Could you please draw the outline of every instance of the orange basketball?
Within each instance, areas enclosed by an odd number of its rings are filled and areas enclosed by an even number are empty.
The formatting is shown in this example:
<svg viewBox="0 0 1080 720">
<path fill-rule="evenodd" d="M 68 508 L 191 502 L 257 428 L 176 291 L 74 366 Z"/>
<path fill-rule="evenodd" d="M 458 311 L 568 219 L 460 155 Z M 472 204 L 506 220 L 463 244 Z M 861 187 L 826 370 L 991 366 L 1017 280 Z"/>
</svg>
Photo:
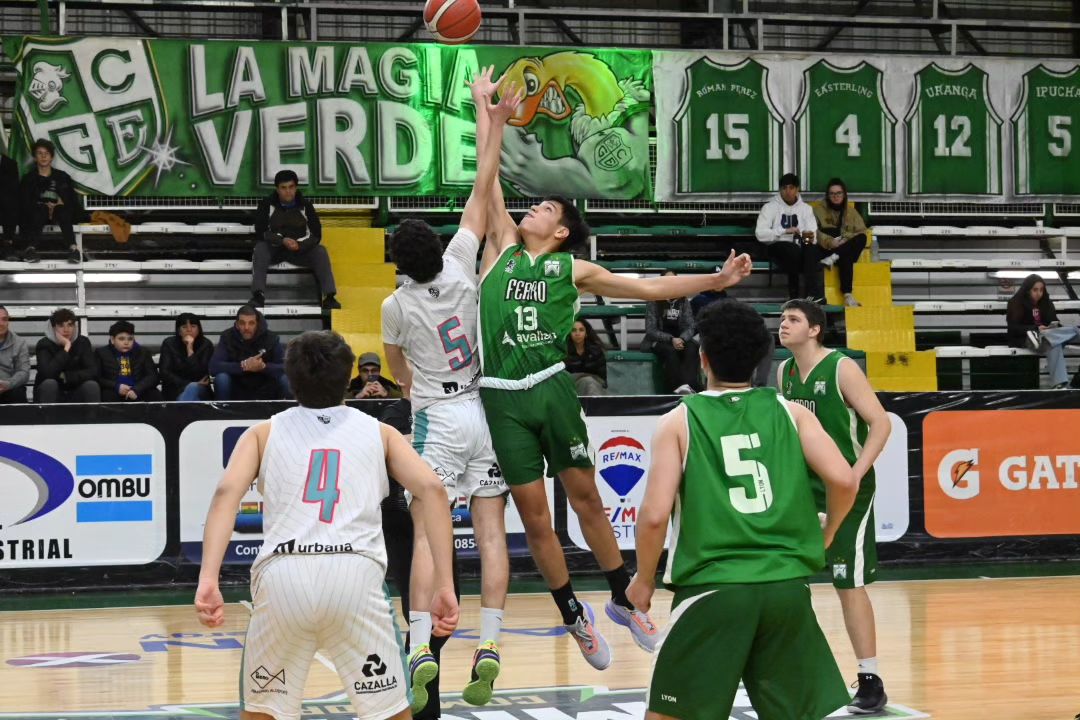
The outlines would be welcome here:
<svg viewBox="0 0 1080 720">
<path fill-rule="evenodd" d="M 478 0 L 426 0 L 423 16 L 427 28 L 438 42 L 449 44 L 460 44 L 468 41 L 480 27 L 482 17 Z"/>
</svg>

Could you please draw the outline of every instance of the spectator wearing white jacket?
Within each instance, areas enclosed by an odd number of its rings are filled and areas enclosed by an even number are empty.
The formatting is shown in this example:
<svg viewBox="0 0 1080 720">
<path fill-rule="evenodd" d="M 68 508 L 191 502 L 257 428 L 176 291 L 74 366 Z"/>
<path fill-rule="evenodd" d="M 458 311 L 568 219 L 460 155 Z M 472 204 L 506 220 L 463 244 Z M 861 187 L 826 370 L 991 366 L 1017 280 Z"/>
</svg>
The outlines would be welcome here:
<svg viewBox="0 0 1080 720">
<path fill-rule="evenodd" d="M 756 238 L 767 246 L 768 258 L 788 276 L 788 295 L 790 299 L 805 297 L 820 298 L 824 295 L 819 253 L 813 251 L 816 243 L 817 222 L 811 207 L 800 199 L 799 179 L 795 174 L 789 173 L 781 177 L 779 194 L 762 207 L 757 220 L 755 232 Z M 800 276 L 803 281 L 804 293 L 800 293 Z"/>
</svg>

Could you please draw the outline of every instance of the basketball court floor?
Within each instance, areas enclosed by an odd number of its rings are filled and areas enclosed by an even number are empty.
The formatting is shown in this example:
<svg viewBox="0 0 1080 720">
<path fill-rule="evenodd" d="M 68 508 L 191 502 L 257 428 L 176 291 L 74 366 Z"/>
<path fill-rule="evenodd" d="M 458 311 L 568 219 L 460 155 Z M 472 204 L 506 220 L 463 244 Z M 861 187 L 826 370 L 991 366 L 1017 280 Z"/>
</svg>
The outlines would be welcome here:
<svg viewBox="0 0 1080 720">
<path fill-rule="evenodd" d="M 1070 720 L 1080 712 L 1080 681 L 1076 680 L 1080 643 L 1080 576 L 879 582 L 870 588 L 877 615 L 881 670 L 891 701 L 886 717 L 931 717 L 943 720 Z M 245 603 L 228 604 L 226 625 L 212 632 L 199 625 L 190 604 L 72 609 L 0 611 L 0 718 L 128 718 L 235 718 L 238 677 L 248 613 Z M 467 706 L 456 695 L 467 681 L 479 620 L 478 598 L 464 598 L 459 629 L 442 654 L 443 717 L 453 720 L 629 720 L 642 717 L 651 657 L 634 646 L 627 633 L 602 615 L 605 592 L 581 593 L 599 613 L 599 624 L 613 645 L 614 663 L 605 673 L 590 669 L 560 625 L 548 594 L 514 594 L 509 598 L 502 644 L 504 662 L 496 699 L 484 709 Z M 319 657 L 308 679 L 304 719 L 340 720 L 353 716 L 328 659 Z M 815 609 L 846 676 L 854 678 L 854 663 L 835 592 L 826 584 L 813 585 Z M 659 590 L 653 618 L 662 626 L 668 619 L 671 595 Z M 742 694 L 731 716 L 740 720 L 756 718 Z M 19 599 L 8 599 L 4 607 L 18 606 Z M 168 601 L 184 601 L 185 593 Z"/>
</svg>

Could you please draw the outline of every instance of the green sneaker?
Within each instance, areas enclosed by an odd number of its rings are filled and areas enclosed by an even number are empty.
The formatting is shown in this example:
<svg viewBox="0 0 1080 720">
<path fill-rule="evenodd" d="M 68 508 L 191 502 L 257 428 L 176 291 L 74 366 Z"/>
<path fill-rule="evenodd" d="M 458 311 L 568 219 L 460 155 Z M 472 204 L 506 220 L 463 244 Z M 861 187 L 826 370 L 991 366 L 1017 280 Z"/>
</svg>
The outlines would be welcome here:
<svg viewBox="0 0 1080 720">
<path fill-rule="evenodd" d="M 439 667 L 430 649 L 429 645 L 425 644 L 417 648 L 409 659 L 410 674 L 413 696 L 413 700 L 411 704 L 411 712 L 418 713 L 427 706 L 429 697 L 427 686 L 439 674 Z"/>
<path fill-rule="evenodd" d="M 499 652 L 497 644 L 489 641 L 480 645 L 474 653 L 471 681 L 464 689 L 462 697 L 468 703 L 475 706 L 483 706 L 490 702 L 493 695 L 493 684 L 500 672 L 501 664 Z"/>
</svg>

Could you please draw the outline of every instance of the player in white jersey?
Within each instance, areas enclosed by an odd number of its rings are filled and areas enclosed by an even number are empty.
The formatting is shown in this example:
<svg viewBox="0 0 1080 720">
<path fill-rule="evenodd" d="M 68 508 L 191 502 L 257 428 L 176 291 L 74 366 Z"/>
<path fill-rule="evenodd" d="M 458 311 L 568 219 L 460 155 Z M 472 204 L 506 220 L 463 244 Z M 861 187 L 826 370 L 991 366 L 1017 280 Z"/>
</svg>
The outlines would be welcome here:
<svg viewBox="0 0 1080 720">
<path fill-rule="evenodd" d="M 341 403 L 355 357 L 341 336 L 331 332 L 307 332 L 288 343 L 284 368 L 299 405 L 250 428 L 239 440 L 211 504 L 204 531 L 203 560 L 195 603 L 200 621 L 210 628 L 224 623 L 224 604 L 218 585 L 220 567 L 231 535 L 239 502 L 256 478 L 264 503 L 264 542 L 251 571 L 252 611 L 241 669 L 241 720 L 297 720 L 301 717 L 304 686 L 314 653 L 320 649 L 332 659 L 360 720 L 410 717 L 403 654 L 384 587 L 386 555 L 381 525 L 380 501 L 388 494 L 388 471 L 420 501 L 429 545 L 434 558 L 431 610 L 436 634 L 449 635 L 457 625 L 458 609 L 452 582 L 452 528 L 440 480 L 397 431 Z"/>
<path fill-rule="evenodd" d="M 477 353 L 477 288 L 476 265 L 480 242 L 486 231 L 488 197 L 497 173 L 503 129 L 521 100 L 512 85 L 497 104 L 473 90 L 477 119 L 477 172 L 473 191 L 464 208 L 459 229 L 444 253 L 433 229 L 421 220 L 404 220 L 390 239 L 390 253 L 400 272 L 411 278 L 382 303 L 382 325 L 385 353 L 393 375 L 413 404 L 413 446 L 442 479 L 451 506 L 464 498 L 471 513 L 482 569 L 480 643 L 474 655 L 470 682 L 463 691 L 463 699 L 476 706 L 489 703 L 501 665 L 498 643 L 509 578 L 504 518 L 508 490 L 496 460 L 479 394 L 479 359 Z M 418 713 L 428 702 L 427 686 L 438 673 L 438 663 L 430 645 L 431 632 L 430 615 L 419 599 L 431 596 L 431 562 L 422 521 L 414 510 L 415 541 L 409 595 L 417 600 L 410 608 L 410 674 L 414 695 L 412 709 Z M 487 87 L 492 87 L 490 66 L 477 78 Z"/>
</svg>

